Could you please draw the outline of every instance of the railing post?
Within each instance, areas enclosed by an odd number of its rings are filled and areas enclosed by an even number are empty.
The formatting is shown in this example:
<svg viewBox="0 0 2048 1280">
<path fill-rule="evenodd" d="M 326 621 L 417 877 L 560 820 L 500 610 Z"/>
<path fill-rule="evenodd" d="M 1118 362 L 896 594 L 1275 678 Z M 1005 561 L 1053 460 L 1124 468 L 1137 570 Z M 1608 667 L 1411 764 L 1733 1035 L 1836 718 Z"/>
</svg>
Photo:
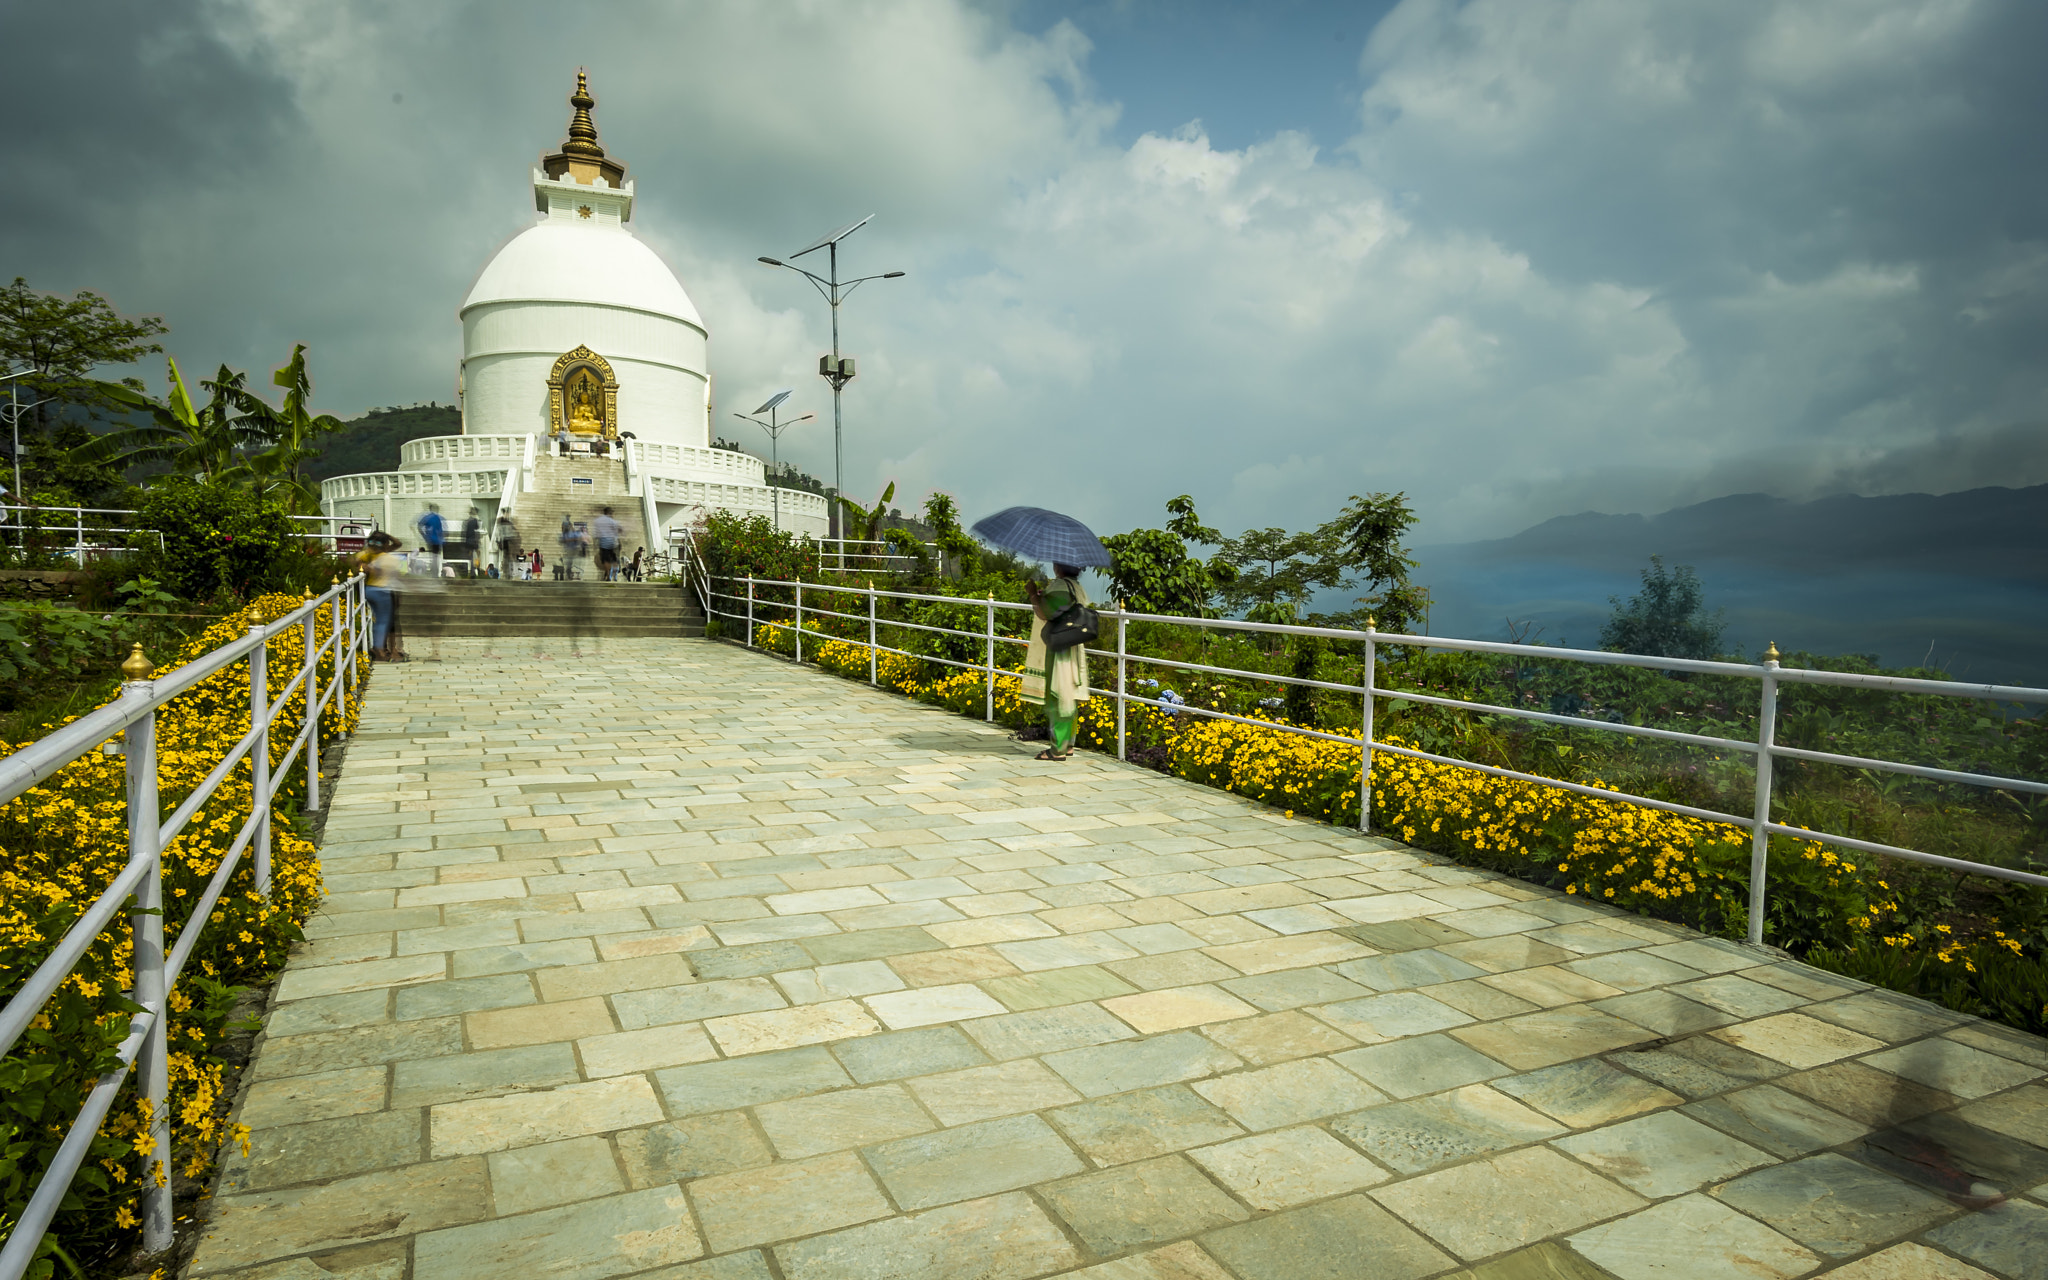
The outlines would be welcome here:
<svg viewBox="0 0 2048 1280">
<path fill-rule="evenodd" d="M 754 581 L 750 575 L 745 579 L 747 586 L 746 609 L 746 647 L 753 648 L 754 622 Z"/>
<path fill-rule="evenodd" d="M 803 601 L 802 596 L 803 584 L 800 578 L 795 582 L 795 661 L 800 665 L 803 660 L 803 642 L 802 623 Z"/>
<path fill-rule="evenodd" d="M 1765 672 L 1760 681 L 1760 705 L 1757 745 L 1754 820 L 1750 873 L 1748 940 L 1753 946 L 1762 944 L 1767 898 L 1767 861 L 1773 777 L 1773 753 L 1777 704 L 1776 673 L 1779 669 L 1779 654 L 1773 641 L 1766 650 L 1764 665 Z"/>
<path fill-rule="evenodd" d="M 338 717 L 345 725 L 346 717 L 346 686 L 343 682 L 343 662 L 344 612 L 343 599 L 347 589 L 337 580 L 335 584 L 336 588 L 330 611 L 331 630 L 330 635 L 334 648 L 331 669 L 331 683 L 335 694 Z"/>
<path fill-rule="evenodd" d="M 149 868 L 137 888 L 131 920 L 134 980 L 133 997 L 152 1017 L 136 1059 L 137 1087 L 149 1104 L 148 1143 L 141 1179 L 144 1251 L 153 1254 L 169 1249 L 173 1239 L 173 1207 L 170 1183 L 170 1118 L 168 1064 L 168 1014 L 161 864 L 161 816 L 158 793 L 155 712 L 152 708 L 124 730 L 130 862 L 145 861 Z M 153 696 L 152 668 L 137 644 L 123 671 L 131 678 L 123 685 L 123 696 L 147 703 Z"/>
<path fill-rule="evenodd" d="M 1360 808 L 1359 829 L 1363 834 L 1370 831 L 1371 774 L 1373 761 L 1374 704 L 1373 700 L 1376 672 L 1376 624 L 1370 616 L 1367 621 L 1362 680 L 1361 772 L 1359 787 Z"/>
<path fill-rule="evenodd" d="M 306 811 L 315 811 L 320 807 L 319 774 L 320 743 L 317 721 L 317 606 L 309 603 L 303 623 L 304 673 L 301 690 L 305 711 L 302 731 L 306 737 L 304 764 L 307 782 Z"/>
<path fill-rule="evenodd" d="M 1127 705 L 1126 696 L 1127 686 L 1126 675 L 1127 653 L 1127 619 L 1125 615 L 1125 603 L 1119 599 L 1116 605 L 1118 614 L 1117 625 L 1117 724 L 1118 756 L 1119 760 L 1127 760 Z"/>
<path fill-rule="evenodd" d="M 878 687 L 877 610 L 877 597 L 871 580 L 867 585 L 868 601 L 868 645 L 870 653 L 870 685 Z"/>
<path fill-rule="evenodd" d="M 270 896 L 272 879 L 270 814 L 271 776 L 266 626 L 257 623 L 249 629 L 258 642 L 249 655 L 251 720 L 257 736 L 251 751 L 252 773 L 252 802 L 257 814 L 257 827 L 252 841 L 257 892 L 266 899 Z"/>
<path fill-rule="evenodd" d="M 993 592 L 989 591 L 986 604 L 985 651 L 986 684 L 985 689 L 985 721 L 993 723 L 993 699 L 995 680 L 994 655 L 995 647 L 995 614 Z"/>
</svg>

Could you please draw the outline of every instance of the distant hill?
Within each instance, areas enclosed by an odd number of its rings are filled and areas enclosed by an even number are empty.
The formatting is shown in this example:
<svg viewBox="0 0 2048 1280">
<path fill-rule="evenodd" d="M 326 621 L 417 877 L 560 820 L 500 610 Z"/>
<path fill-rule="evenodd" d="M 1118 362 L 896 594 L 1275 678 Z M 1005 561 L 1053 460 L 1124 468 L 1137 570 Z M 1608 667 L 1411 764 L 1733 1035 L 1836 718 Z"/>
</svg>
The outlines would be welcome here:
<svg viewBox="0 0 2048 1280">
<path fill-rule="evenodd" d="M 1710 607 L 1726 610 L 1728 642 L 1754 653 L 1769 642 L 1826 653 L 1875 653 L 1889 666 L 1931 662 L 1973 680 L 2048 685 L 2048 485 L 2017 489 L 1988 488 L 1941 495 L 1840 496 L 1799 503 L 1756 494 L 1725 497 L 1655 515 L 1587 513 L 1553 519 L 1501 540 L 1419 547 L 1417 578 L 1433 590 L 1432 632 L 1486 639 L 1505 638 L 1509 619 L 1542 627 L 1543 641 L 1592 648 L 1611 609 L 1608 598 L 1632 596 L 1651 554 L 1698 569 Z"/>
<path fill-rule="evenodd" d="M 433 404 L 375 409 L 347 423 L 343 431 L 324 437 L 322 449 L 304 466 L 305 473 L 318 480 L 341 475 L 395 470 L 399 464 L 400 446 L 410 440 L 432 436 L 462 434 L 460 411 L 455 406 Z"/>
</svg>

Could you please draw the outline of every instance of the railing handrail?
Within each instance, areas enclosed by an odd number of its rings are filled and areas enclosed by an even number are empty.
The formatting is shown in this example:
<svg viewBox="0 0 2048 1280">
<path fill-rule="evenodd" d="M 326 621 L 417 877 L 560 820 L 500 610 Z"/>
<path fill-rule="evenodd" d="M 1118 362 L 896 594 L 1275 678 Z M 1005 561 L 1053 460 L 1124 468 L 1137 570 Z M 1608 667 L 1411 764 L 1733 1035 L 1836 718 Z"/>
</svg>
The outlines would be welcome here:
<svg viewBox="0 0 2048 1280">
<path fill-rule="evenodd" d="M 1749 941 L 1760 942 L 1764 913 L 1764 848 L 1770 834 L 1786 835 L 2022 883 L 2048 886 L 2048 876 L 1772 822 L 1772 762 L 1781 757 L 2045 795 L 2048 783 L 1782 746 L 1774 738 L 1778 684 L 1798 683 L 2031 704 L 2048 704 L 2048 689 L 1787 668 L 1772 657 L 1755 664 L 1594 651 L 1353 629 L 1161 615 L 1109 607 L 1096 610 L 1104 624 L 1116 624 L 1118 688 L 1094 691 L 1118 703 L 1118 756 L 1127 757 L 1126 709 L 1134 703 L 1198 717 L 1239 722 L 1357 746 L 1361 749 L 1360 828 L 1369 830 L 1371 758 L 1378 751 L 1739 826 L 1752 832 Z M 1401 699 L 1485 714 L 1676 742 L 1748 755 L 1757 761 L 1757 803 L 1753 815 L 1735 815 L 1444 756 L 1372 737 L 1371 698 Z M 1756 741 L 1682 732 L 1446 697 L 1378 684 L 1376 650 L 1382 644 L 1736 677 L 1758 681 L 1762 697 Z M 990 717 L 996 676 L 1011 673 L 994 666 L 995 642 L 1023 643 L 994 632 L 996 612 L 1030 610 L 1027 604 L 860 586 L 741 576 L 727 581 L 745 585 L 748 622 L 785 631 L 793 624 L 756 616 L 760 610 L 796 610 L 870 624 L 869 648 L 983 672 L 990 685 Z M 1364 682 L 1356 686 L 1129 653 L 1126 626 L 1132 622 L 1338 640 L 1363 646 Z M 1357 737 L 1144 697 L 1130 692 L 1125 672 L 1131 662 L 1208 674 L 1349 692 L 1365 698 L 1366 715 Z M 882 598 L 953 605 L 984 610 L 987 621 L 983 633 L 899 620 L 879 620 L 879 625 L 985 641 L 987 661 L 975 665 L 881 646 L 874 638 L 872 603 Z M 785 589 L 868 598 L 868 618 L 764 597 L 757 587 Z M 714 598 L 738 603 L 740 596 L 707 588 L 706 616 L 741 617 L 714 606 Z"/>
<path fill-rule="evenodd" d="M 0 1010 L 0 1054 L 8 1052 L 132 895 L 136 901 L 133 998 L 141 1007 L 117 1053 L 118 1064 L 97 1082 L 0 1251 L 0 1280 L 17 1280 L 27 1269 L 129 1070 L 140 1070 L 150 1109 L 149 1163 L 163 1166 L 164 1178 L 142 1177 L 144 1250 L 157 1254 L 172 1243 L 166 1019 L 170 993 L 246 849 L 255 844 L 256 889 L 267 898 L 271 888 L 269 841 L 270 805 L 303 750 L 308 809 L 319 808 L 317 731 L 330 702 L 356 685 L 368 639 L 365 579 L 358 574 L 303 603 L 275 622 L 254 625 L 243 635 L 160 677 L 126 682 L 118 698 L 0 761 L 0 806 L 12 801 L 71 762 L 122 735 L 128 776 L 129 860 Z M 246 658 L 249 665 L 251 728 L 167 820 L 159 816 L 155 725 L 157 712 L 198 683 Z M 161 885 L 162 851 L 246 756 L 253 762 L 250 813 L 190 914 L 173 951 L 165 956 Z M 268 689 L 267 643 L 292 628 L 304 629 L 302 667 L 275 698 Z M 275 767 L 269 761 L 270 733 L 294 692 L 304 689 L 303 726 Z M 326 640 L 316 642 L 317 618 L 324 608 L 333 622 Z M 331 675 L 317 690 L 319 664 L 332 657 Z"/>
</svg>

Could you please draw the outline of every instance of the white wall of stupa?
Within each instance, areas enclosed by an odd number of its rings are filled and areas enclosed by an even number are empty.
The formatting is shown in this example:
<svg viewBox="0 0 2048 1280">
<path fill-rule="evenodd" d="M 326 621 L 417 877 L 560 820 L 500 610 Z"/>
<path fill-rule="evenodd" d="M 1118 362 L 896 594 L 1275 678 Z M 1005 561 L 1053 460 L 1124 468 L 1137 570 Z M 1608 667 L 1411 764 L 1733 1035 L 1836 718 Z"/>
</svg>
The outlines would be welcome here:
<svg viewBox="0 0 2048 1280">
<path fill-rule="evenodd" d="M 586 81 L 579 73 L 568 140 L 531 172 L 537 222 L 508 240 L 485 265 L 458 311 L 464 337 L 457 380 L 463 435 L 409 441 L 396 471 L 336 477 L 323 482 L 323 508 L 329 516 L 371 520 L 408 541 L 415 521 L 431 502 L 456 523 L 474 506 L 488 529 L 503 510 L 531 541 L 565 512 L 563 469 L 598 470 L 601 490 L 635 506 L 651 548 L 714 509 L 769 516 L 778 506 L 759 458 L 711 447 L 708 328 L 673 271 L 631 230 L 635 186 L 598 143 Z M 782 527 L 822 537 L 828 532 L 827 501 L 817 494 L 780 490 Z"/>
</svg>

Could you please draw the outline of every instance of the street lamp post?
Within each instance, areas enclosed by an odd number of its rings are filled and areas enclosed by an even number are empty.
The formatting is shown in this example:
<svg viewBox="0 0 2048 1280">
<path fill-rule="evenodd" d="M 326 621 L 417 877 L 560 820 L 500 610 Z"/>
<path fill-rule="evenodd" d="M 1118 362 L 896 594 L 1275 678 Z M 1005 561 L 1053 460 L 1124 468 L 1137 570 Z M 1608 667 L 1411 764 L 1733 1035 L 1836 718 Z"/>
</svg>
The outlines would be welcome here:
<svg viewBox="0 0 2048 1280">
<path fill-rule="evenodd" d="M 842 394 L 844 385 L 855 377 L 855 361 L 841 354 L 839 343 L 839 308 L 842 301 L 860 284 L 870 280 L 901 278 L 906 272 L 892 271 L 845 281 L 838 279 L 836 258 L 837 244 L 870 221 L 873 214 L 832 233 L 789 256 L 793 260 L 822 248 L 828 251 L 828 276 L 821 277 L 789 261 L 763 256 L 758 259 L 762 263 L 795 271 L 806 277 L 827 301 L 831 312 L 832 353 L 820 361 L 820 375 L 828 379 L 834 394 L 834 496 L 837 501 L 843 492 Z M 833 510 L 835 526 L 838 522 L 836 505 Z"/>
<path fill-rule="evenodd" d="M 771 440 L 771 460 L 770 483 L 774 514 L 773 519 L 774 527 L 779 534 L 779 500 L 780 486 L 774 483 L 775 476 L 779 475 L 779 436 L 781 431 L 802 422 L 815 420 L 815 414 L 807 413 L 786 423 L 780 422 L 778 414 L 780 405 L 794 393 L 786 388 L 774 395 L 751 415 L 738 413 L 733 416 L 758 425 L 769 433 Z M 757 415 L 763 413 L 770 414 L 769 420 L 763 423 Z"/>
<path fill-rule="evenodd" d="M 23 405 L 18 402 L 17 387 L 9 386 L 9 405 L 3 411 L 7 417 L 11 436 L 11 455 L 14 477 L 13 495 L 17 502 L 22 501 L 21 451 L 18 426 L 22 416 L 40 405 L 52 402 L 56 397 L 47 397 Z M 33 373 L 34 369 L 27 369 L 0 377 L 0 381 L 9 381 Z"/>
</svg>

